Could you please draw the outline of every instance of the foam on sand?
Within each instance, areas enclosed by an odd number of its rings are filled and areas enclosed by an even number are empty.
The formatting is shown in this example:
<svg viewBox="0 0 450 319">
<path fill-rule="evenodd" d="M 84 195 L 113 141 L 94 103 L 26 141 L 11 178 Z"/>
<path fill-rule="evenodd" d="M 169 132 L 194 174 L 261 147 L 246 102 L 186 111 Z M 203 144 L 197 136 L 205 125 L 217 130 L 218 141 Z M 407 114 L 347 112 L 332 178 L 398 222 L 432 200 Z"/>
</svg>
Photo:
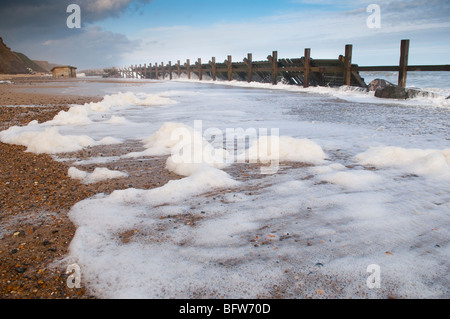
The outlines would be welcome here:
<svg viewBox="0 0 450 319">
<path fill-rule="evenodd" d="M 81 180 L 83 183 L 88 184 L 96 183 L 102 181 L 110 179 L 121 178 L 130 176 L 128 174 L 123 172 L 110 170 L 106 168 L 97 168 L 91 173 L 86 172 L 78 169 L 74 167 L 68 169 L 68 174 L 70 178 Z"/>
<path fill-rule="evenodd" d="M 389 147 L 374 147 L 363 153 L 357 155 L 356 160 L 363 165 L 371 165 L 382 168 L 394 168 L 406 173 L 441 179 L 450 179 L 450 149 L 439 150 L 431 149 L 404 148 L 391 146 Z"/>
<path fill-rule="evenodd" d="M 168 98 L 153 94 L 136 94 L 129 92 L 127 93 L 121 93 L 105 96 L 101 102 L 93 103 L 88 103 L 84 105 L 74 105 L 67 111 L 61 111 L 51 120 L 41 124 L 36 121 L 30 122 L 27 126 L 21 127 L 15 126 L 11 127 L 7 130 L 0 132 L 0 140 L 5 143 L 21 145 L 26 146 L 28 152 L 54 154 L 78 151 L 89 146 L 117 144 L 123 142 L 119 139 L 110 136 L 106 136 L 97 140 L 88 135 L 64 135 L 59 131 L 63 129 L 82 127 L 89 127 L 85 132 L 96 131 L 104 131 L 100 129 L 95 129 L 95 124 L 128 124 L 126 118 L 112 114 L 109 114 L 115 109 L 125 109 L 132 106 L 151 107 L 167 105 L 177 103 Z M 108 116 L 111 116 L 107 121 L 103 118 Z"/>
</svg>

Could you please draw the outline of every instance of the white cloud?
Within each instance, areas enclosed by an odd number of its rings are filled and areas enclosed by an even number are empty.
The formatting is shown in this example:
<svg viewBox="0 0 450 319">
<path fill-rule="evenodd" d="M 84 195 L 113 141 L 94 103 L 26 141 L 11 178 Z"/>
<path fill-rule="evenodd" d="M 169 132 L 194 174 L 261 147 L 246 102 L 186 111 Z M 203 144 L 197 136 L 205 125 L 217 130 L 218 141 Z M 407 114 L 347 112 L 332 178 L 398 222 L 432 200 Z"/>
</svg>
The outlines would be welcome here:
<svg viewBox="0 0 450 319">
<path fill-rule="evenodd" d="M 253 53 L 254 59 L 264 59 L 274 50 L 279 50 L 279 57 L 301 57 L 305 47 L 311 48 L 313 58 L 335 58 L 344 53 L 344 44 L 354 44 L 354 62 L 362 65 L 385 64 L 398 64 L 398 59 L 400 40 L 404 38 L 411 38 L 411 63 L 420 64 L 449 63 L 443 61 L 442 51 L 431 52 L 428 56 L 414 56 L 414 50 L 423 51 L 423 45 L 430 45 L 430 41 L 436 41 L 435 46 L 446 45 L 442 38 L 442 33 L 450 31 L 450 21 L 441 14 L 434 14 L 435 18 L 420 19 L 420 15 L 416 11 L 419 5 L 424 5 L 421 1 L 391 2 L 381 2 L 382 14 L 382 27 L 378 29 L 368 29 L 366 22 L 369 15 L 366 11 L 362 1 L 359 8 L 348 11 L 326 12 L 292 12 L 288 14 L 260 18 L 244 23 L 213 24 L 208 27 L 200 27 L 179 25 L 142 30 L 136 37 L 145 39 L 140 48 L 123 55 L 130 64 L 176 61 L 180 59 L 183 63 L 188 57 L 191 61 L 201 58 L 206 62 L 213 56 L 220 62 L 229 54 L 233 55 L 233 61 L 241 61 L 249 52 Z M 423 10 L 429 17 L 434 9 L 428 8 Z M 383 49 L 386 55 L 372 54 Z M 436 63 L 438 53 L 441 61 Z M 326 4 L 327 0 L 320 3 Z"/>
</svg>

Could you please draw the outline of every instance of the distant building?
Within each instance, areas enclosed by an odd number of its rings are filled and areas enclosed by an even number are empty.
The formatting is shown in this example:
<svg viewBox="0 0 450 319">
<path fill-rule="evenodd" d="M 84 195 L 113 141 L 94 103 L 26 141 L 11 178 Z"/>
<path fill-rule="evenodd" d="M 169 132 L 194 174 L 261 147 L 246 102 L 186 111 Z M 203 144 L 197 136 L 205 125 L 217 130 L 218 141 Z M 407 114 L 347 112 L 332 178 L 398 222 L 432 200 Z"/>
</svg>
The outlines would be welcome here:
<svg viewBox="0 0 450 319">
<path fill-rule="evenodd" d="M 71 66 L 55 66 L 51 71 L 54 78 L 76 78 L 76 69 L 78 68 Z"/>
</svg>

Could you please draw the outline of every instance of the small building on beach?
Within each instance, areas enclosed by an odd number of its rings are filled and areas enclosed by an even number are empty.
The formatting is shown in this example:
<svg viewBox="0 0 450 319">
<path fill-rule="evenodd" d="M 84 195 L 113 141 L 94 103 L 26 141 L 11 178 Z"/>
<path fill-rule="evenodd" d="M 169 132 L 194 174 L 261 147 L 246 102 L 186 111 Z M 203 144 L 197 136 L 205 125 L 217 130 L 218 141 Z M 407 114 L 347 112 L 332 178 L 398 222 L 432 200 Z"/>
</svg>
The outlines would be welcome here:
<svg viewBox="0 0 450 319">
<path fill-rule="evenodd" d="M 52 71 L 53 78 L 76 78 L 76 69 L 78 68 L 71 66 L 57 66 L 53 68 L 52 67 L 51 73 Z"/>
</svg>

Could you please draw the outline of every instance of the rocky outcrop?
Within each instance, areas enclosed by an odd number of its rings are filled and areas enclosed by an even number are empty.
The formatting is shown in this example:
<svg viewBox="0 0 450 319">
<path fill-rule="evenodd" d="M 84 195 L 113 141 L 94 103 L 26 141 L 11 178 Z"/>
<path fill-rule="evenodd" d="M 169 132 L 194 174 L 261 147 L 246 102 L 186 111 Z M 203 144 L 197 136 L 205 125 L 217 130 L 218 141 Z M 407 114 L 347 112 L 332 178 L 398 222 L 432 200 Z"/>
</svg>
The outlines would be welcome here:
<svg viewBox="0 0 450 319">
<path fill-rule="evenodd" d="M 400 87 L 396 85 L 390 84 L 392 85 L 387 85 L 379 88 L 375 90 L 375 97 L 381 98 L 392 99 L 400 99 L 404 100 L 419 97 L 439 97 L 439 95 L 435 93 L 416 89 L 406 88 Z"/>
<path fill-rule="evenodd" d="M 420 96 L 426 97 L 427 96 L 434 96 L 434 93 L 422 91 L 420 90 L 408 88 L 403 88 L 383 79 L 374 79 L 368 86 L 368 91 L 375 91 L 375 97 L 381 98 L 392 99 L 409 99 L 414 98 Z"/>
<path fill-rule="evenodd" d="M 18 55 L 11 51 L 11 49 L 5 45 L 2 38 L 0 36 L 0 74 L 16 74 L 29 73 L 26 65 Z"/>
</svg>

